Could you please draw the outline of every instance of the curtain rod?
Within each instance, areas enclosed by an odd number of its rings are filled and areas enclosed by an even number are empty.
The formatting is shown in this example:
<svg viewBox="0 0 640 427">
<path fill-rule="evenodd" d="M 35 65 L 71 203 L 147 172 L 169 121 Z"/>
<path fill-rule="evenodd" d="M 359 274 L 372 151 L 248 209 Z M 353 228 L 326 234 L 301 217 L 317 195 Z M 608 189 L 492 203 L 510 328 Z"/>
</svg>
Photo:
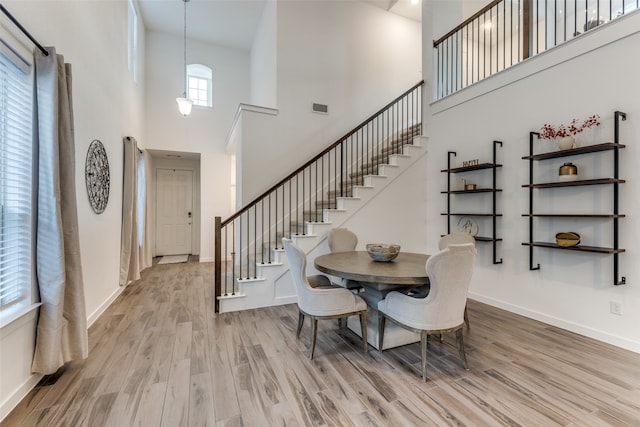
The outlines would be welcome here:
<svg viewBox="0 0 640 427">
<path fill-rule="evenodd" d="M 29 39 L 45 56 L 49 55 L 48 51 L 22 26 L 4 6 L 0 2 L 0 9 Z"/>
</svg>

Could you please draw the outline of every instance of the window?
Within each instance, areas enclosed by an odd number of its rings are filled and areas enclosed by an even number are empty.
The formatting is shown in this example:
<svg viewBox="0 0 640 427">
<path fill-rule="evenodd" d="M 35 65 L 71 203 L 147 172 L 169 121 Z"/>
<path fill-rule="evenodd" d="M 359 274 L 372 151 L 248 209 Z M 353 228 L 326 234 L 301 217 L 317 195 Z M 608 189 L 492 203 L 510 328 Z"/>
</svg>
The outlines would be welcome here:
<svg viewBox="0 0 640 427">
<path fill-rule="evenodd" d="M 33 78 L 30 65 L 0 38 L 0 311 L 24 301 L 30 303 L 32 264 L 32 168 L 32 102 Z"/>
<path fill-rule="evenodd" d="M 129 0 L 128 5 L 128 68 L 133 81 L 136 83 L 138 82 L 138 17 L 133 0 Z"/>
<path fill-rule="evenodd" d="M 204 65 L 198 64 L 189 64 L 187 67 L 188 91 L 188 98 L 192 100 L 194 105 L 205 107 L 212 107 L 212 69 Z"/>
</svg>

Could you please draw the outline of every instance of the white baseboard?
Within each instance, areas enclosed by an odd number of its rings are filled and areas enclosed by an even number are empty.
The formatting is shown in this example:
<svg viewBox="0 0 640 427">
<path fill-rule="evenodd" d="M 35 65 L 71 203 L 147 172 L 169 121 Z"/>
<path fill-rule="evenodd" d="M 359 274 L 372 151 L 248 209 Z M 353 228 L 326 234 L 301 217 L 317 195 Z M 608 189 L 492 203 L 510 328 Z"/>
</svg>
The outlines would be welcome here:
<svg viewBox="0 0 640 427">
<path fill-rule="evenodd" d="M 124 290 L 127 286 L 119 286 L 112 295 L 104 301 L 102 305 L 89 316 L 87 320 L 87 328 L 89 328 L 106 310 Z"/>
<path fill-rule="evenodd" d="M 200 263 L 214 262 L 214 258 L 212 257 L 200 257 L 199 260 Z"/>
<path fill-rule="evenodd" d="M 0 408 L 0 422 L 17 406 L 38 383 L 42 379 L 43 375 L 37 374 L 33 374 L 17 389 L 8 397 L 1 403 Z"/>
<path fill-rule="evenodd" d="M 543 313 L 535 311 L 519 306 L 499 300 L 470 292 L 468 298 L 493 306 L 563 329 L 603 342 L 634 352 L 640 353 L 640 342 L 613 335 L 609 333 L 588 327 Z"/>
</svg>

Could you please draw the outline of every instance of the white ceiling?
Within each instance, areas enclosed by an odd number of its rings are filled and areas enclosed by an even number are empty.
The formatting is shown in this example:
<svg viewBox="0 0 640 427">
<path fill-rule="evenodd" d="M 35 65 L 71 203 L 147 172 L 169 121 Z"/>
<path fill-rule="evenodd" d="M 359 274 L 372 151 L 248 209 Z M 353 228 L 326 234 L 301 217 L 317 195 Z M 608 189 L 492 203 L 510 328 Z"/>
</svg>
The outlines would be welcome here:
<svg viewBox="0 0 640 427">
<path fill-rule="evenodd" d="M 187 38 L 240 49 L 250 49 L 258 23 L 267 0 L 189 0 L 187 4 Z M 182 0 L 136 0 L 142 18 L 146 28 L 153 31 L 171 34 L 182 37 L 183 31 L 183 12 L 184 4 Z M 421 22 L 421 5 L 412 5 L 410 0 L 357 0 L 363 1 L 391 12 Z"/>
</svg>

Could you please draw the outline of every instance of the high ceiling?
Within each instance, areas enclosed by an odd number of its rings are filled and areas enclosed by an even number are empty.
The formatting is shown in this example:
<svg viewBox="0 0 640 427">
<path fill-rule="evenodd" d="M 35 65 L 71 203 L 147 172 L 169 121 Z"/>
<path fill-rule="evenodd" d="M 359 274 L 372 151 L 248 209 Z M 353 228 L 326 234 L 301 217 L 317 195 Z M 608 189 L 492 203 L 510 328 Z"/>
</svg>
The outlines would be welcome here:
<svg viewBox="0 0 640 427">
<path fill-rule="evenodd" d="M 255 32 L 267 0 L 189 0 L 187 4 L 187 38 L 240 49 L 250 49 Z M 183 37 L 183 11 L 184 5 L 181 0 L 137 0 L 139 11 L 147 29 Z M 345 1 L 362 1 L 416 21 L 421 21 L 421 10 L 420 5 L 413 5 L 410 0 L 341 0 Z M 301 0 L 287 0 L 291 1 L 303 1 Z"/>
</svg>

